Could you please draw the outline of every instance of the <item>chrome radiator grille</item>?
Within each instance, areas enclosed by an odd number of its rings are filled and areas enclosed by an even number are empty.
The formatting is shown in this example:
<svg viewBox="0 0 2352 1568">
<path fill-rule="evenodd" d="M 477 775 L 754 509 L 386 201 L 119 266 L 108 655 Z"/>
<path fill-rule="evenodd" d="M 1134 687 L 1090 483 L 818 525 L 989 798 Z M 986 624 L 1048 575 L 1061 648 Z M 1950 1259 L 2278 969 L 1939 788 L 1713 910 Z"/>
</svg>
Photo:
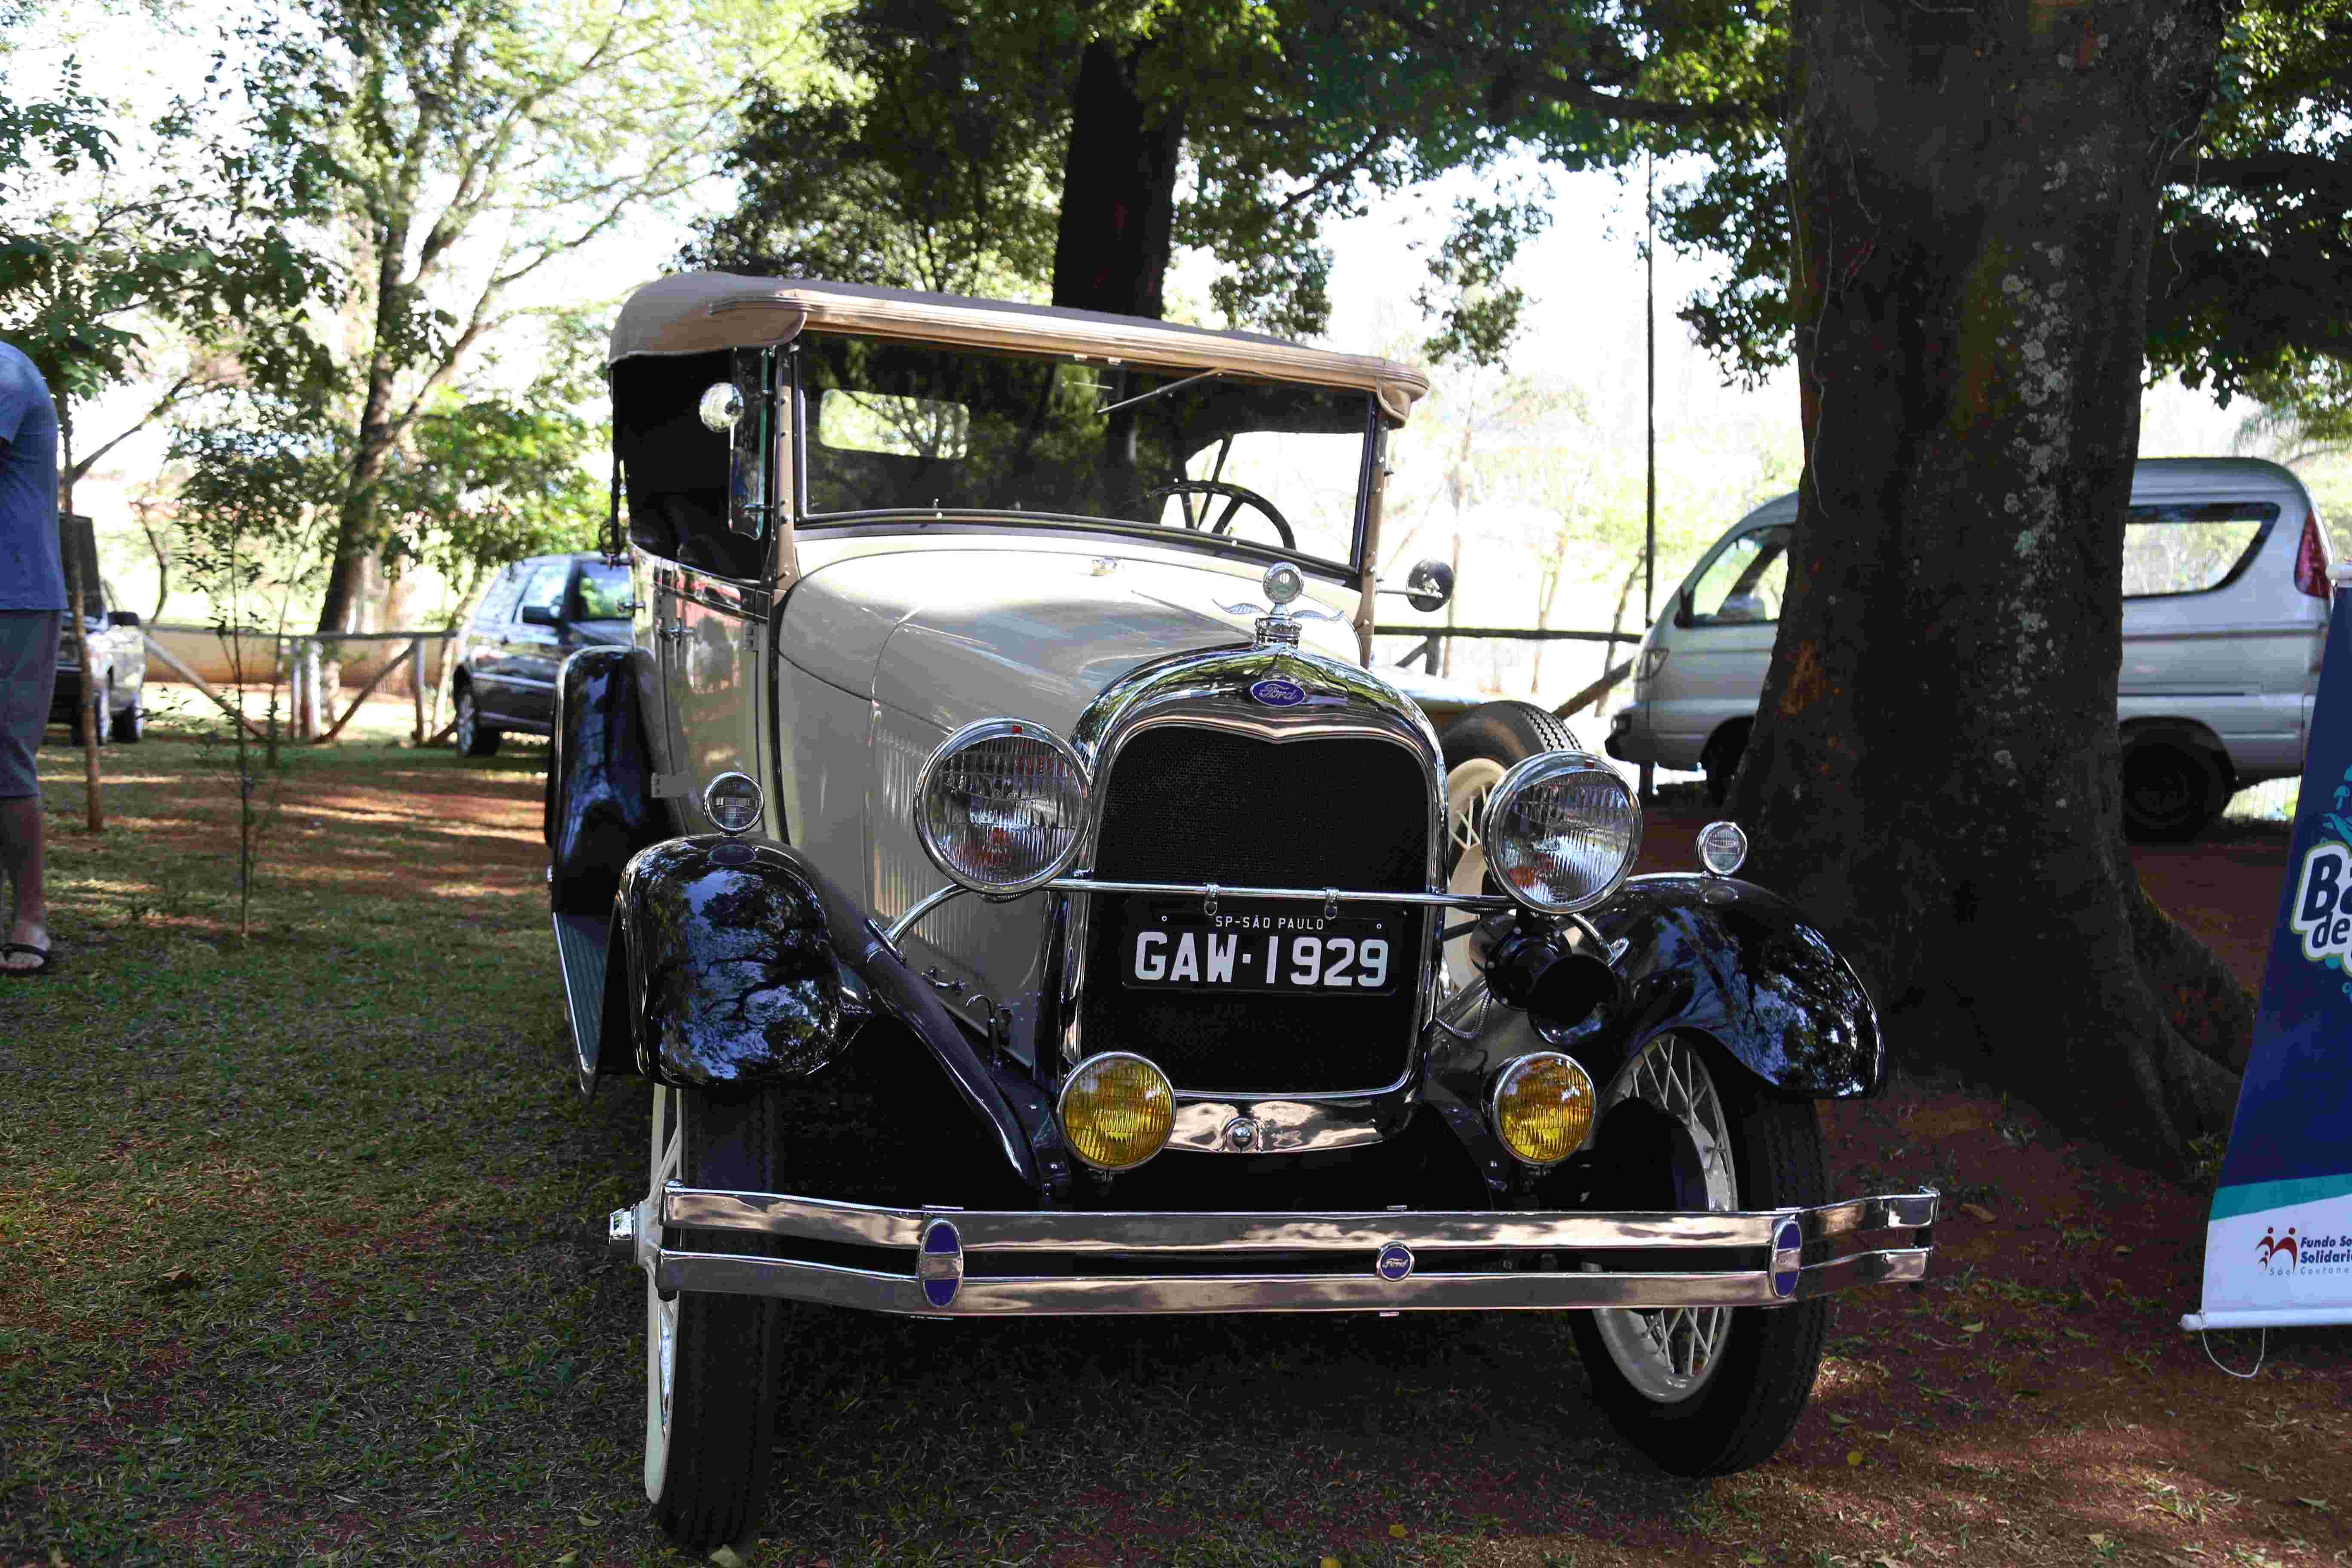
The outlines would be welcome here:
<svg viewBox="0 0 2352 1568">
<path fill-rule="evenodd" d="M 1310 737 L 1276 743 L 1214 729 L 1170 724 L 1146 730 L 1123 746 L 1101 791 L 1094 875 L 1113 879 L 1420 891 L 1426 884 L 1430 784 L 1415 753 L 1388 741 L 1359 737 Z M 1411 1061 L 1417 989 L 1408 982 L 1388 995 L 1217 994 L 1130 988 L 1122 984 L 1118 934 L 1124 924 L 1121 895 L 1094 895 L 1079 1021 L 1085 1050 L 1132 1050 L 1160 1063 L 1180 1089 L 1303 1092 L 1360 1090 L 1394 1083 Z M 1414 911 L 1401 963 L 1409 973 L 1419 960 L 1434 911 Z"/>
</svg>

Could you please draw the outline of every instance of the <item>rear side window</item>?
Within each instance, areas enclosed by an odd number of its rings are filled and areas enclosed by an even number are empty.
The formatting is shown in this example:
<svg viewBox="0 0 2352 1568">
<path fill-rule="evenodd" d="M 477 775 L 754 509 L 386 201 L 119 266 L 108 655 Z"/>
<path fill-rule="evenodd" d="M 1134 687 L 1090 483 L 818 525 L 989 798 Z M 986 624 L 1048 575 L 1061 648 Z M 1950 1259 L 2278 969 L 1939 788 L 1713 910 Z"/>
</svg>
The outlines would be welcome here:
<svg viewBox="0 0 2352 1568">
<path fill-rule="evenodd" d="M 2200 593 L 2219 589 L 2236 578 L 2250 563 L 2280 513 L 2275 503 L 2224 502 L 2131 507 L 2126 519 L 2122 581 L 2125 598 L 2141 598 Z"/>
<path fill-rule="evenodd" d="M 503 568 L 487 591 L 472 619 L 476 625 L 487 627 L 496 626 L 510 617 L 524 574 L 529 569 L 526 563 Z"/>
<path fill-rule="evenodd" d="M 1735 538 L 1708 565 L 1690 592 L 1688 624 L 1712 626 L 1772 624 L 1778 619 L 1786 582 L 1787 551 L 1792 530 L 1784 526 L 1756 531 Z"/>
</svg>

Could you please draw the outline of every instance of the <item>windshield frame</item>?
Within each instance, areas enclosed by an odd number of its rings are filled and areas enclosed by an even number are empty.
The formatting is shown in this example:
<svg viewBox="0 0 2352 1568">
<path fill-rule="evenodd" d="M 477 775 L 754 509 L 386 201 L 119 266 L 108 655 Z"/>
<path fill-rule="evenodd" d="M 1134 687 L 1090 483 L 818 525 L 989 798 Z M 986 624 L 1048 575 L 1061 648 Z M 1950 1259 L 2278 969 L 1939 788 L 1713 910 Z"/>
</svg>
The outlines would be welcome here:
<svg viewBox="0 0 2352 1568">
<path fill-rule="evenodd" d="M 1345 562 L 1261 542 L 1149 522 L 1074 514 L 961 508 L 921 509 L 889 508 L 813 512 L 808 500 L 809 444 L 817 414 L 803 378 L 799 337 L 782 355 L 782 387 L 790 410 L 791 514 L 794 530 L 823 530 L 846 535 L 912 531 L 978 532 L 1013 530 L 1145 540 L 1265 564 L 1286 562 L 1335 583 L 1356 585 L 1363 574 L 1375 486 L 1386 435 L 1380 402 L 1370 392 L 1318 382 L 1242 373 L 1208 364 L 1126 362 L 1135 368 L 1176 378 L 1214 371 L 1221 377 L 1276 386 L 1295 385 L 1359 395 L 1363 404 L 1363 424 L 1350 524 L 1349 557 Z M 940 349 L 1045 362 L 1104 365 L 1118 356 L 995 350 L 949 341 L 907 340 Z M 823 333 L 812 330 L 803 336 L 872 337 L 872 332 Z"/>
</svg>

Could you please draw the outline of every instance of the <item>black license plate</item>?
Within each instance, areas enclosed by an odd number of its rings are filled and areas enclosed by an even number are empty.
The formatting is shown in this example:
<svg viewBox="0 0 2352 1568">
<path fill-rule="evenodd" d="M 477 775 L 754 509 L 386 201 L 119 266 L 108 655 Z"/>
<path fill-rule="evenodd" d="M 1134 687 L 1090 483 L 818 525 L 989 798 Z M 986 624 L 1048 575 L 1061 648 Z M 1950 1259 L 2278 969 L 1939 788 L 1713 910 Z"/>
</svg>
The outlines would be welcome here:
<svg viewBox="0 0 2352 1568">
<path fill-rule="evenodd" d="M 1204 914 L 1201 900 L 1133 899 L 1128 902 L 1120 947 L 1122 979 L 1130 987 L 1210 993 L 1264 993 L 1380 995 L 1395 993 L 1410 969 L 1410 911 L 1402 910 L 1326 915 L 1320 904 L 1300 901 L 1246 901 L 1221 897 L 1217 914 Z"/>
</svg>

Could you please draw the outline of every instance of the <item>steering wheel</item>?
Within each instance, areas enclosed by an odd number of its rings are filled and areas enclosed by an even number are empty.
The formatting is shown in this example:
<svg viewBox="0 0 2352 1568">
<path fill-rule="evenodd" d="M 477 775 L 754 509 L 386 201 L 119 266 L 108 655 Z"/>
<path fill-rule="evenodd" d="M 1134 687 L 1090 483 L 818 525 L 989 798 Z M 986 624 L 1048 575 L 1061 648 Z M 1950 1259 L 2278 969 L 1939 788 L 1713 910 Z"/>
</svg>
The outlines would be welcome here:
<svg viewBox="0 0 2352 1568">
<path fill-rule="evenodd" d="M 1181 499 L 1187 529 L 1229 535 L 1236 514 L 1244 505 L 1263 513 L 1272 525 L 1286 550 L 1297 550 L 1293 531 L 1271 500 L 1242 486 L 1215 479 L 1181 479 L 1145 492 L 1148 500 L 1172 497 Z M 1228 503 L 1212 524 L 1209 521 L 1210 507 L 1204 505 L 1196 516 L 1191 502 L 1192 496 L 1227 498 Z"/>
</svg>

